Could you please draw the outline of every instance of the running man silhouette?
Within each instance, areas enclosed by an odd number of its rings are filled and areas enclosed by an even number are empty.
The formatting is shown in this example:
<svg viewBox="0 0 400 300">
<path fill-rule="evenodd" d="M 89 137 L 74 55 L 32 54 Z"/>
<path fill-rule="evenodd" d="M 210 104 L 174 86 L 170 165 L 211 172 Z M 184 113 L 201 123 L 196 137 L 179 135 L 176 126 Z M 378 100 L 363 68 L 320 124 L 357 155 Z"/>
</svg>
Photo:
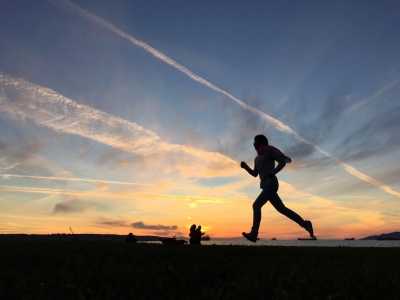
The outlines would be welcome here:
<svg viewBox="0 0 400 300">
<path fill-rule="evenodd" d="M 246 162 L 241 162 L 241 168 L 245 169 L 249 174 L 255 177 L 260 176 L 260 187 L 262 191 L 253 204 L 253 225 L 251 230 L 249 233 L 243 232 L 242 235 L 250 241 L 255 242 L 256 243 L 261 219 L 261 210 L 263 205 L 269 200 L 276 210 L 295 222 L 303 228 L 309 233 L 311 239 L 317 239 L 314 235 L 313 228 L 311 221 L 305 220 L 295 212 L 285 206 L 277 193 L 279 185 L 276 175 L 279 172 L 285 167 L 286 163 L 290 163 L 291 159 L 283 154 L 280 150 L 270 145 L 266 136 L 262 135 L 257 135 L 254 139 L 254 144 L 257 154 L 254 165 L 254 170 L 249 167 Z M 275 161 L 279 163 L 275 167 Z"/>
</svg>

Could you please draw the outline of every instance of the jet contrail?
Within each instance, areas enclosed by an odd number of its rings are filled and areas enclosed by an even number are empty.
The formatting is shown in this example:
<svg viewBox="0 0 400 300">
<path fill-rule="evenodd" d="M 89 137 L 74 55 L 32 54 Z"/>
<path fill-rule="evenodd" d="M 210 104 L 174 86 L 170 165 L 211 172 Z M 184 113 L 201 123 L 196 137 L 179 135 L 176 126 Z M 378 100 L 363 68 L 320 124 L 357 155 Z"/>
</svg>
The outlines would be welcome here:
<svg viewBox="0 0 400 300">
<path fill-rule="evenodd" d="M 162 52 L 156 49 L 147 43 L 125 32 L 117 27 L 113 24 L 94 14 L 82 8 L 76 4 L 68 0 L 59 1 L 47 0 L 56 5 L 60 5 L 78 14 L 78 15 L 95 23 L 124 39 L 136 46 L 143 49 L 154 57 L 184 74 L 191 79 L 212 90 L 225 96 L 233 101 L 246 110 L 259 116 L 279 131 L 292 135 L 295 139 L 312 147 L 318 152 L 334 160 L 349 174 L 369 184 L 379 188 L 385 192 L 400 198 L 400 193 L 389 186 L 366 174 L 334 156 L 303 137 L 291 127 L 278 119 L 248 104 L 241 99 L 235 96 L 228 91 L 212 83 L 203 77 L 195 73 L 185 66 L 176 61 Z"/>
<path fill-rule="evenodd" d="M 127 152 L 146 156 L 154 154 L 170 154 L 189 155 L 196 159 L 191 160 L 193 166 L 178 165 L 178 170 L 191 172 L 192 176 L 224 176 L 239 172 L 236 161 L 218 152 L 214 152 L 192 147 L 188 145 L 172 144 L 163 140 L 154 132 L 144 128 L 138 124 L 76 102 L 50 89 L 20 79 L 16 79 L 0 72 L 0 111 L 8 114 L 15 118 L 29 120 L 40 126 L 46 127 L 58 132 L 77 135 Z M 7 96 L 12 94 L 12 99 Z"/>
<path fill-rule="evenodd" d="M 345 111 L 345 113 L 349 113 L 360 109 L 376 99 L 380 96 L 391 90 L 396 87 L 400 84 L 400 79 L 398 79 L 388 83 L 374 93 L 370 96 L 365 98 L 351 106 Z"/>
<path fill-rule="evenodd" d="M 30 193 L 44 194 L 65 195 L 70 195 L 74 196 L 78 195 L 82 195 L 86 192 L 76 191 L 72 191 L 61 189 L 33 187 L 12 186 L 6 185 L 0 185 L 0 191 L 5 192 L 9 192 Z"/>
<path fill-rule="evenodd" d="M 89 178 L 71 177 L 46 176 L 25 175 L 17 174 L 8 174 L 0 173 L 0 178 L 6 179 L 13 178 L 27 179 L 40 180 L 63 181 L 81 182 L 99 184 L 99 183 L 121 185 L 128 185 L 147 186 L 151 186 L 151 184 L 138 183 L 134 182 L 115 181 L 111 180 L 93 179 Z"/>
<path fill-rule="evenodd" d="M 86 197 L 91 198 L 95 196 L 95 198 L 104 198 L 102 199 L 115 198 L 117 194 L 120 199 L 132 200 L 132 196 L 135 192 L 124 193 L 106 192 L 100 191 L 70 190 L 48 187 L 15 186 L 13 185 L 0 185 L 0 192 L 13 192 L 33 194 L 61 195 L 65 195 L 79 197 Z M 162 193 L 153 192 L 149 191 L 139 192 L 140 195 L 146 196 L 152 198 L 157 198 L 169 200 L 174 200 L 178 199 L 181 200 L 194 202 L 199 203 L 208 203 L 219 204 L 225 202 L 223 199 L 218 196 L 206 195 L 208 196 L 196 195 L 190 195 L 184 194 L 174 195 Z M 242 200 L 246 200 L 248 198 L 238 198 Z"/>
<path fill-rule="evenodd" d="M 5 171 L 11 170 L 12 169 L 19 165 L 19 163 L 14 163 L 9 165 L 3 166 L 2 167 L 1 162 L 5 159 L 0 159 L 0 170 Z"/>
<path fill-rule="evenodd" d="M 293 129 L 276 118 L 261 111 L 256 108 L 249 105 L 229 92 L 221 88 L 195 73 L 185 66 L 179 63 L 170 57 L 158 50 L 154 48 L 145 42 L 136 38 L 120 29 L 111 23 L 85 10 L 69 0 L 60 1 L 48 0 L 50 2 L 58 6 L 59 5 L 64 7 L 73 11 L 82 17 L 88 19 L 114 33 L 120 37 L 128 41 L 132 44 L 143 49 L 157 59 L 167 64 L 181 72 L 193 80 L 229 98 L 245 109 L 261 116 L 274 126 L 278 130 L 291 134 L 296 135 L 296 133 Z"/>
</svg>

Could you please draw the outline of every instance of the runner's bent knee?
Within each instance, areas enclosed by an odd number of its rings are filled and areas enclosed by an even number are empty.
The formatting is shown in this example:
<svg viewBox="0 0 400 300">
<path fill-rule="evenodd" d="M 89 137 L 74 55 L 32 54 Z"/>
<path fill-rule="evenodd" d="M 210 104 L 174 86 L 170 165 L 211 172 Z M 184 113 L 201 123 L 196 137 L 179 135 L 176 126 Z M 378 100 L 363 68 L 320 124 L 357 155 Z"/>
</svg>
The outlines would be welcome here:
<svg viewBox="0 0 400 300">
<path fill-rule="evenodd" d="M 261 207 L 262 207 L 264 203 L 261 203 L 261 201 L 255 201 L 252 206 L 254 211 L 255 210 L 261 209 Z"/>
<path fill-rule="evenodd" d="M 262 192 L 257 198 L 254 202 L 253 205 L 253 209 L 261 209 L 262 206 L 268 201 L 268 197 L 266 193 L 264 192 Z"/>
</svg>

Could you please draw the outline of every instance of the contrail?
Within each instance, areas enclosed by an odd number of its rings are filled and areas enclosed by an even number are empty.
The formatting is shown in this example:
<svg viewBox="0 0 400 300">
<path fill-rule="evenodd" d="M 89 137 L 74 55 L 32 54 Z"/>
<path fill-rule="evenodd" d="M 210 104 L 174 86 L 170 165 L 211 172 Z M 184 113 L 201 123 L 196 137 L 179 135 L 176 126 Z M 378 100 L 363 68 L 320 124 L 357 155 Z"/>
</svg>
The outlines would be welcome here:
<svg viewBox="0 0 400 300">
<path fill-rule="evenodd" d="M 11 170 L 12 169 L 19 165 L 19 163 L 14 163 L 6 166 L 2 166 L 1 163 L 3 160 L 4 162 L 4 159 L 0 159 L 0 170 L 5 171 Z"/>
<path fill-rule="evenodd" d="M 88 19 L 128 41 L 132 44 L 143 49 L 157 59 L 167 64 L 181 72 L 193 80 L 229 98 L 245 109 L 261 116 L 274 126 L 278 130 L 291 134 L 296 135 L 296 133 L 293 129 L 276 118 L 261 111 L 256 108 L 249 105 L 229 92 L 205 79 L 191 70 L 160 51 L 154 48 L 145 42 L 136 38 L 120 29 L 111 23 L 85 10 L 69 0 L 60 1 L 48 0 L 50 2 L 58 6 L 62 6 L 75 12 L 82 17 Z"/>
<path fill-rule="evenodd" d="M 93 179 L 89 178 L 71 177 L 44 176 L 25 175 L 17 174 L 6 174 L 0 173 L 0 178 L 6 179 L 13 178 L 29 179 L 40 180 L 62 181 L 82 182 L 98 184 L 99 183 L 109 184 L 122 185 L 133 185 L 146 186 L 150 186 L 152 185 L 148 184 L 132 182 L 117 181 L 109 180 Z"/>
<path fill-rule="evenodd" d="M 387 193 L 400 198 L 400 193 L 389 186 L 366 174 L 334 156 L 303 137 L 291 127 L 278 119 L 248 104 L 243 100 L 235 96 L 228 91 L 212 83 L 203 77 L 195 73 L 188 68 L 162 52 L 156 49 L 147 43 L 125 32 L 117 27 L 113 24 L 94 14 L 82 8 L 76 4 L 68 0 L 59 1 L 47 0 L 56 5 L 60 5 L 76 13 L 80 16 L 97 24 L 145 51 L 157 59 L 179 71 L 187 76 L 191 79 L 210 89 L 227 97 L 244 109 L 257 115 L 270 124 L 279 131 L 292 135 L 295 139 L 312 147 L 318 152 L 334 160 L 349 174 L 371 185 L 379 188 Z"/>
<path fill-rule="evenodd" d="M 400 84 L 400 79 L 398 79 L 388 83 L 374 93 L 370 96 L 356 103 L 348 108 L 345 112 L 346 113 L 352 112 L 360 109 L 371 102 L 375 100 L 380 96 L 391 90 L 396 87 Z"/>
<path fill-rule="evenodd" d="M 55 131 L 80 136 L 127 152 L 145 156 L 156 154 L 168 154 L 189 155 L 196 159 L 191 160 L 193 166 L 177 165 L 178 169 L 184 172 L 192 172 L 192 176 L 212 176 L 231 175 L 238 171 L 236 161 L 218 152 L 214 152 L 192 147 L 188 145 L 172 144 L 163 140 L 154 132 L 144 128 L 138 124 L 79 103 L 60 94 L 53 90 L 20 79 L 16 79 L 0 72 L 0 111 L 18 119 L 24 119 L 29 120 L 40 126 L 46 127 Z M 11 100 L 8 95 L 12 96 Z"/>
<path fill-rule="evenodd" d="M 91 198 L 93 197 L 106 199 L 115 197 L 117 193 L 111 192 L 106 192 L 74 190 L 70 190 L 48 187 L 14 186 L 16 185 L 0 185 L 0 192 L 13 192 L 33 194 L 61 195 L 65 195 L 85 198 L 83 197 Z M 199 203 L 207 204 L 211 203 L 216 204 L 220 204 L 224 202 L 221 197 L 217 196 L 206 196 L 206 200 L 204 196 L 196 195 L 190 195 L 184 194 L 174 195 L 149 191 L 146 191 L 138 194 L 147 196 L 153 198 L 159 198 L 169 200 L 174 200 L 178 199 L 183 200 L 189 202 L 189 201 Z M 132 193 L 124 194 L 119 193 L 117 198 L 121 199 L 132 200 Z M 246 200 L 248 198 L 241 198 L 242 200 Z"/>
<path fill-rule="evenodd" d="M 0 191 L 5 192 L 9 192 L 30 193 L 44 194 L 65 195 L 73 195 L 71 196 L 81 195 L 85 193 L 86 192 L 76 191 L 72 191 L 61 189 L 46 188 L 30 187 L 13 186 L 5 185 L 0 185 Z"/>
</svg>

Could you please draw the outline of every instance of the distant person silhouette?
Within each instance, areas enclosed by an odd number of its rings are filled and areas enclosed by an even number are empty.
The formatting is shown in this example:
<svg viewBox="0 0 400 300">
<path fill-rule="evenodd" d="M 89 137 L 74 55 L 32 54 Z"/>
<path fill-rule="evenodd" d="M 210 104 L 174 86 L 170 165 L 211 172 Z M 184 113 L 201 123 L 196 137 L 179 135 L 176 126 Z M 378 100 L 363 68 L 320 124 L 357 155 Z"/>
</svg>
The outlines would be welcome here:
<svg viewBox="0 0 400 300">
<path fill-rule="evenodd" d="M 196 229 L 196 224 L 192 224 L 190 228 L 189 237 L 190 246 L 191 245 L 200 245 L 201 243 L 201 241 L 202 235 L 206 234 L 203 232 L 201 232 L 201 228 L 200 224 Z"/>
<path fill-rule="evenodd" d="M 189 239 L 190 245 L 192 245 L 196 243 L 196 224 L 192 224 L 189 231 Z"/>
<path fill-rule="evenodd" d="M 137 242 L 137 238 L 131 233 L 130 232 L 127 236 L 125 241 L 128 243 L 135 243 Z"/>
<path fill-rule="evenodd" d="M 201 225 L 198 225 L 197 229 L 196 230 L 197 235 L 200 237 L 200 241 L 202 237 L 205 233 L 206 232 L 202 232 L 201 229 L 202 229 Z"/>
<path fill-rule="evenodd" d="M 253 204 L 253 225 L 249 233 L 243 232 L 242 235 L 251 242 L 256 242 L 258 238 L 258 233 L 261 220 L 261 210 L 263 205 L 269 200 L 275 209 L 279 212 L 295 222 L 303 228 L 309 233 L 311 239 L 317 239 L 314 235 L 312 221 L 305 220 L 295 212 L 285 206 L 277 193 L 279 185 L 276 175 L 279 172 L 285 167 L 286 163 L 290 163 L 291 159 L 283 154 L 280 150 L 270 145 L 266 136 L 262 135 L 257 135 L 254 139 L 254 146 L 257 153 L 254 164 L 254 169 L 251 169 L 246 162 L 241 162 L 241 168 L 245 169 L 249 174 L 255 177 L 260 176 L 260 186 L 262 191 Z M 275 167 L 275 161 L 279 163 Z"/>
</svg>

